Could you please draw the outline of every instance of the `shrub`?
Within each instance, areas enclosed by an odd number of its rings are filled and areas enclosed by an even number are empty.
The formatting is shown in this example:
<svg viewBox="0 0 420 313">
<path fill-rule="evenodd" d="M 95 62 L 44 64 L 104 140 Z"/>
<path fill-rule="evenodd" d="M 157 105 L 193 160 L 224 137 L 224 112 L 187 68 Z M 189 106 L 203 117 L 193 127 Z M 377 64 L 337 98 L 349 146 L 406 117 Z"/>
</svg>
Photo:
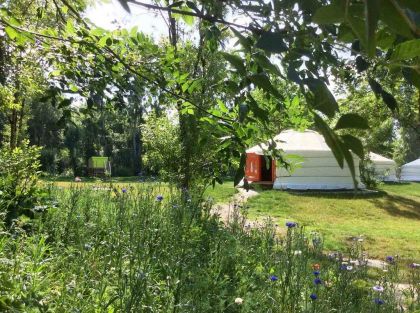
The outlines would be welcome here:
<svg viewBox="0 0 420 313">
<path fill-rule="evenodd" d="M 34 204 L 39 190 L 37 185 L 40 172 L 40 164 L 39 160 L 40 154 L 40 148 L 34 146 L 30 146 L 26 140 L 21 146 L 11 150 L 7 147 L 0 148 L 0 211 L 5 214 L 6 225 L 11 226 L 13 220 L 23 213 Z"/>
</svg>

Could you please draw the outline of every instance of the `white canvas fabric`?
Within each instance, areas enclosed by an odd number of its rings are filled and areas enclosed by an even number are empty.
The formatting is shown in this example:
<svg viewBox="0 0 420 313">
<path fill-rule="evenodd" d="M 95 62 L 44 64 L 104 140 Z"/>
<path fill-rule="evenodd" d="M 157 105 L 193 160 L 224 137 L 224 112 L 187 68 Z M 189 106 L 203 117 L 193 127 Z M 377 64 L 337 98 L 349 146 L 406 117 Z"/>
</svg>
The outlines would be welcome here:
<svg viewBox="0 0 420 313">
<path fill-rule="evenodd" d="M 287 170 L 283 168 L 276 168 L 276 177 L 273 187 L 275 189 L 312 190 L 329 190 L 352 189 L 354 188 L 353 182 L 349 168 L 345 165 L 343 169 L 340 168 L 331 150 L 326 143 L 322 135 L 314 131 L 309 130 L 303 131 L 287 130 L 274 137 L 276 148 L 284 151 L 286 157 L 291 164 L 291 169 Z M 248 149 L 246 153 L 255 153 L 260 155 L 264 155 L 264 150 L 268 149 L 266 144 L 261 144 Z M 359 182 L 359 158 L 353 154 L 356 172 L 356 178 Z M 359 183 L 358 188 L 364 188 L 363 184 Z"/>
<path fill-rule="evenodd" d="M 420 158 L 416 160 L 406 164 L 402 166 L 401 171 L 401 180 L 404 181 L 420 181 Z"/>
<path fill-rule="evenodd" d="M 369 155 L 369 159 L 372 161 L 377 178 L 384 181 L 393 182 L 397 181 L 396 172 L 396 164 L 393 160 L 372 152 L 370 152 Z"/>
</svg>

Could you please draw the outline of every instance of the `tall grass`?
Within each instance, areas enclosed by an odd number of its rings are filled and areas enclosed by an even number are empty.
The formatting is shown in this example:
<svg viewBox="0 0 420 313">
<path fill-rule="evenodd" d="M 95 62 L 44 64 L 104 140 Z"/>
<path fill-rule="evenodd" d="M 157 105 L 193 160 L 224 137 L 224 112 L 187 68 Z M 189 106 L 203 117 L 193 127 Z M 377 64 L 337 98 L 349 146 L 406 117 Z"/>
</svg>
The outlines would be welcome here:
<svg viewBox="0 0 420 313">
<path fill-rule="evenodd" d="M 285 237 L 277 237 L 277 226 L 269 221 L 262 227 L 251 229 L 245 225 L 244 219 L 238 214 L 225 226 L 211 213 L 211 205 L 193 196 L 185 200 L 177 190 L 166 186 L 162 189 L 147 187 L 142 188 L 99 190 L 82 189 L 50 190 L 50 201 L 58 201 L 45 212 L 39 214 L 30 227 L 11 233 L 3 230 L 0 237 L 0 311 L 11 312 L 247 312 L 401 312 L 401 306 L 409 313 L 420 309 L 418 289 L 420 269 L 414 267 L 409 271 L 411 286 L 406 295 L 399 292 L 396 284 L 399 280 L 398 262 L 392 262 L 379 281 L 369 280 L 361 249 L 358 245 L 351 253 L 349 261 L 339 254 L 328 257 L 322 254 L 322 241 L 317 235 L 309 239 L 303 229 L 290 223 Z M 385 289 L 381 292 L 371 289 L 378 284 Z"/>
</svg>

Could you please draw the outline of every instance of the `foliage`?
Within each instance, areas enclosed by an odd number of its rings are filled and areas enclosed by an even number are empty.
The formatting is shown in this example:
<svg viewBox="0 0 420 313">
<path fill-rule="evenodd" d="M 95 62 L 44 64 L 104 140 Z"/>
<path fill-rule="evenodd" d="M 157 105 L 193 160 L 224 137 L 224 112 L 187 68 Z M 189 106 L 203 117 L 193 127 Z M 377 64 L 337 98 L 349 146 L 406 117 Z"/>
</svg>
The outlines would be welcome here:
<svg viewBox="0 0 420 313">
<path fill-rule="evenodd" d="M 145 166 L 153 173 L 159 175 L 163 180 L 168 181 L 176 182 L 180 168 L 180 152 L 181 148 L 179 136 L 179 126 L 170 121 L 167 116 L 163 116 L 149 115 L 145 123 L 142 127 L 143 140 L 145 152 L 143 161 Z"/>
<path fill-rule="evenodd" d="M 0 148 L 0 203 L 1 213 L 5 213 L 6 225 L 11 226 L 13 220 L 17 218 L 21 213 L 26 213 L 28 209 L 32 207 L 36 200 L 39 189 L 37 185 L 39 176 L 40 161 L 39 163 L 40 150 L 38 147 L 32 146 L 26 141 L 23 145 L 12 150 L 7 147 Z"/>
<path fill-rule="evenodd" d="M 104 311 L 119 312 L 252 312 L 261 311 L 284 312 L 327 312 L 332 311 L 361 313 L 374 311 L 399 312 L 399 300 L 396 295 L 395 284 L 398 280 L 398 260 L 388 266 L 388 273 L 383 272 L 378 281 L 385 291 L 379 293 L 371 288 L 378 282 L 369 278 L 359 243 L 349 255 L 336 254 L 329 258 L 321 254 L 322 239 L 318 234 L 307 238 L 303 230 L 290 222 L 284 238 L 277 237 L 276 232 L 279 228 L 269 222 L 260 228 L 248 229 L 237 214 L 225 227 L 210 212 L 210 206 L 193 197 L 190 202 L 181 202 L 179 192 L 136 188 L 95 191 L 84 189 L 57 190 L 59 206 L 48 211 L 42 219 L 37 219 L 39 231 L 31 236 L 19 235 L 14 238 L 4 231 L 0 238 L 0 278 L 3 287 L 0 292 L 0 308 L 5 311 L 65 311 L 80 310 L 86 312 Z M 414 312 L 418 306 L 418 297 L 407 297 L 407 312 Z M 413 268 L 411 274 L 413 287 L 418 282 Z M 374 298 L 379 298 L 385 303 L 377 304 Z M 163 193 L 163 201 L 155 196 Z"/>
</svg>

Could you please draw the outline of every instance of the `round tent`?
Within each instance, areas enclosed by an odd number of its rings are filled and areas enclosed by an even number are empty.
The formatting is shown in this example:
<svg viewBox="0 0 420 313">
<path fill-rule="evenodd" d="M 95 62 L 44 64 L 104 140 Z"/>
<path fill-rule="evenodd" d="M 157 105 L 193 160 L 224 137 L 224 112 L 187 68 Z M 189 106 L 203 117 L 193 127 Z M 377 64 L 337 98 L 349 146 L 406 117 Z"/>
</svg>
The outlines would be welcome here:
<svg viewBox="0 0 420 313">
<path fill-rule="evenodd" d="M 416 160 L 406 164 L 402 166 L 401 171 L 401 180 L 404 181 L 420 181 L 420 158 Z"/>
<path fill-rule="evenodd" d="M 267 144 L 258 145 L 247 150 L 246 170 L 245 175 L 248 181 L 253 182 L 272 180 L 274 189 L 315 190 L 328 190 L 353 189 L 354 186 L 350 171 L 347 164 L 340 168 L 331 150 L 326 143 L 322 135 L 314 131 L 309 130 L 303 131 L 287 130 L 282 132 L 274 138 L 277 149 L 281 149 L 284 153 L 285 158 L 291 166 L 287 169 L 280 167 L 276 168 L 276 162 L 263 154 L 268 148 Z M 360 181 L 359 164 L 359 158 L 353 155 L 355 165 L 357 181 Z M 359 182 L 358 188 L 365 188 Z"/>
<path fill-rule="evenodd" d="M 379 179 L 383 181 L 394 182 L 392 181 L 397 181 L 396 172 L 396 164 L 393 160 L 372 152 L 369 153 L 369 158 L 373 164 L 373 167 L 375 172 L 375 176 Z"/>
</svg>

